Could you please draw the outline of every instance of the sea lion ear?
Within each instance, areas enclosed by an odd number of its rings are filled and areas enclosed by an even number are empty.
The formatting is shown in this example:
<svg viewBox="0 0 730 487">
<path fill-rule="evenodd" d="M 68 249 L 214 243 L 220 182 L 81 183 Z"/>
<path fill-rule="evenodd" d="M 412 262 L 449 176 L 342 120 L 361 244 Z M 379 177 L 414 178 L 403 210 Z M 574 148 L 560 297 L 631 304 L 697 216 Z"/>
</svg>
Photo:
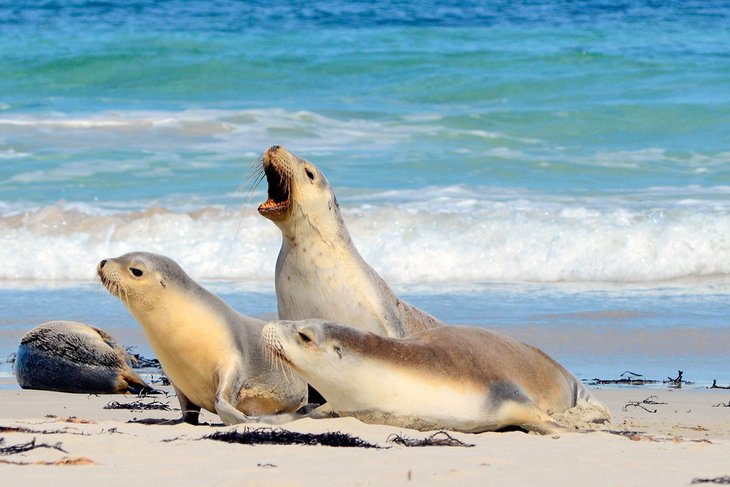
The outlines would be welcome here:
<svg viewBox="0 0 730 487">
<path fill-rule="evenodd" d="M 167 286 L 166 282 L 164 278 L 161 274 L 157 273 L 156 274 L 158 281 L 163 288 L 166 288 Z"/>
</svg>

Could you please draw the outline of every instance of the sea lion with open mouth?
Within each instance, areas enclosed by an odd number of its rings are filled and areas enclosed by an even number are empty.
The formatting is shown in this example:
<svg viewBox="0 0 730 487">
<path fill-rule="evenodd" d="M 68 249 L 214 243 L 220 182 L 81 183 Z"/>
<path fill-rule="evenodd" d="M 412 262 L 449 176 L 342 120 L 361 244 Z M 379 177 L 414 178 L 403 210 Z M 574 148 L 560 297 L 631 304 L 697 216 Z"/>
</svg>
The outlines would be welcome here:
<svg viewBox="0 0 730 487">
<path fill-rule="evenodd" d="M 272 146 L 263 154 L 263 168 L 268 184 L 268 200 L 258 207 L 259 213 L 276 224 L 282 233 L 282 244 L 276 265 L 275 280 L 279 318 L 287 320 L 300 320 L 314 318 L 327 319 L 389 337 L 403 337 L 428 329 L 443 325 L 438 319 L 397 298 L 385 281 L 366 263 L 355 248 L 341 215 L 336 198 L 324 174 L 312 163 L 296 156 L 280 146 Z"/>
</svg>

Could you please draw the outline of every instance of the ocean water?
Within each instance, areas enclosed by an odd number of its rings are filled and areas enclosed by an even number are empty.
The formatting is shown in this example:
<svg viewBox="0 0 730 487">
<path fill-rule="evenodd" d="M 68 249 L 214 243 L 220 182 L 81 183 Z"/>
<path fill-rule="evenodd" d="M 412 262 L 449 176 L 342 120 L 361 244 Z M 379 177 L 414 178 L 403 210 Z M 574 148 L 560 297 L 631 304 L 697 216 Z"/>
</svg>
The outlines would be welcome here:
<svg viewBox="0 0 730 487">
<path fill-rule="evenodd" d="M 662 378 L 681 369 L 692 380 L 730 382 L 727 353 L 730 348 L 730 187 L 730 9 L 725 2 L 490 2 L 321 2 L 114 2 L 80 1 L 0 2 L 0 358 L 13 352 L 22 333 L 46 319 L 77 319 L 107 328 L 142 350 L 148 350 L 133 318 L 92 280 L 97 261 L 137 249 L 167 254 L 245 314 L 274 317 L 273 269 L 280 242 L 278 229 L 255 212 L 266 188 L 252 186 L 248 177 L 266 147 L 278 143 L 319 165 L 334 187 L 354 241 L 367 261 L 405 298 L 449 322 L 495 327 L 545 348 L 582 377 L 616 376 L 626 369 Z"/>
</svg>

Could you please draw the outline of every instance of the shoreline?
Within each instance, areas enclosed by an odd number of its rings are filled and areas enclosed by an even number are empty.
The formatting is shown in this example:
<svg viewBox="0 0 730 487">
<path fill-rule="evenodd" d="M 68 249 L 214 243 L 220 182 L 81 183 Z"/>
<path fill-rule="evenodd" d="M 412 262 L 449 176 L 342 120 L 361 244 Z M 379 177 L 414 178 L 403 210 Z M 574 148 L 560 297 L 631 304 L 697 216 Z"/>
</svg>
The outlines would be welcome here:
<svg viewBox="0 0 730 487">
<path fill-rule="evenodd" d="M 60 446 L 65 452 L 41 447 L 25 453 L 0 456 L 0 461 L 66 463 L 62 465 L 26 465 L 0 464 L 5 485 L 24 485 L 32 469 L 33 480 L 42 483 L 61 482 L 75 485 L 128 484 L 131 478 L 182 485 L 433 485 L 457 482 L 472 486 L 488 480 L 498 485 L 533 485 L 538 478 L 541 485 L 688 485 L 696 478 L 710 479 L 730 475 L 730 407 L 715 406 L 730 403 L 730 390 L 691 389 L 591 388 L 595 395 L 612 410 L 612 422 L 602 431 L 540 436 L 519 432 L 474 434 L 450 433 L 453 437 L 474 447 L 405 447 L 387 442 L 390 435 L 421 439 L 432 434 L 394 427 L 364 424 L 352 418 L 302 419 L 274 427 L 290 431 L 310 434 L 344 432 L 384 448 L 378 449 L 292 445 L 241 445 L 200 438 L 216 432 L 242 431 L 269 425 L 257 424 L 224 427 L 216 415 L 204 411 L 200 420 L 213 424 L 200 426 L 127 423 L 131 420 L 177 419 L 180 415 L 176 397 L 150 396 L 141 401 L 169 403 L 171 410 L 134 411 L 104 408 L 109 402 L 129 403 L 140 400 L 137 396 L 72 394 L 14 389 L 0 389 L 0 438 L 4 439 L 3 447 L 31 442 Z"/>
</svg>

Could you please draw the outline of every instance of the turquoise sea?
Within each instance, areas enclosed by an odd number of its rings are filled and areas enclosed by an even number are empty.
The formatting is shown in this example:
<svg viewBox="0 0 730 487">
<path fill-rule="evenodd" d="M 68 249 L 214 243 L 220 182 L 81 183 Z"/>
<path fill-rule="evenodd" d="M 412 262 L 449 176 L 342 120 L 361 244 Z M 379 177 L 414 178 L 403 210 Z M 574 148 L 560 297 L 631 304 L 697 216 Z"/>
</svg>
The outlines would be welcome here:
<svg viewBox="0 0 730 487">
<path fill-rule="evenodd" d="M 146 354 L 150 352 L 134 319 L 92 279 L 97 261 L 137 249 L 167 254 L 244 314 L 274 317 L 273 269 L 280 242 L 278 229 L 255 212 L 266 188 L 252 188 L 247 176 L 265 148 L 278 143 L 319 165 L 334 187 L 355 243 L 368 262 L 406 299 L 449 322 L 495 327 L 545 349 L 582 378 L 616 377 L 626 369 L 662 380 L 680 369 L 698 384 L 730 383 L 730 29 L 730 6 L 725 2 L 582 1 L 454 2 L 349 1 L 309 2 L 197 1 L 0 1 L 0 360 L 12 354 L 23 332 L 48 319 L 71 319 L 97 324 Z"/>
</svg>

